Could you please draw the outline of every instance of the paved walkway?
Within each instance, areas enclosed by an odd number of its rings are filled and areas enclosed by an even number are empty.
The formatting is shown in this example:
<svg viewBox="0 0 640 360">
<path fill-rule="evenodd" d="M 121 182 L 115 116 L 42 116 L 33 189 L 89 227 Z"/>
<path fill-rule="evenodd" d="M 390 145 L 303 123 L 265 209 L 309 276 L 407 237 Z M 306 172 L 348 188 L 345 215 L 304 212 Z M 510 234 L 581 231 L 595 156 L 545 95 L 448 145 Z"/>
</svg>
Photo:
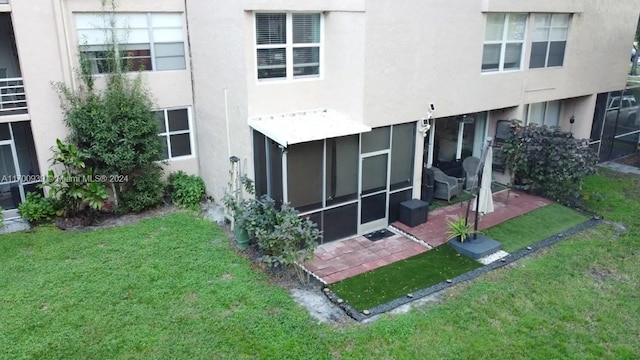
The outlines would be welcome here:
<svg viewBox="0 0 640 360">
<path fill-rule="evenodd" d="M 398 222 L 392 225 L 426 243 L 422 244 L 398 233 L 388 238 L 372 242 L 361 235 L 353 238 L 324 244 L 318 247 L 313 261 L 304 266 L 328 284 L 336 282 L 421 253 L 446 242 L 447 220 L 455 220 L 459 215 L 464 216 L 467 202 L 461 204 L 454 204 L 434 210 L 428 215 L 428 222 L 412 228 Z M 543 206 L 550 204 L 550 200 L 514 191 L 505 191 L 494 194 L 494 212 L 483 216 L 479 222 L 479 229 L 485 229 Z M 470 212 L 470 221 L 474 221 L 473 212 Z"/>
<path fill-rule="evenodd" d="M 478 229 L 483 230 L 536 209 L 552 203 L 550 200 L 517 191 L 510 191 L 506 190 L 493 195 L 494 206 L 494 212 L 481 216 L 478 222 Z M 448 221 L 453 221 L 457 220 L 459 216 L 464 218 L 467 208 L 467 201 L 460 204 L 451 205 L 437 209 L 429 213 L 427 222 L 412 228 L 396 221 L 393 225 L 406 232 L 418 238 L 433 247 L 441 245 L 447 242 Z M 470 211 L 469 216 L 469 222 L 473 223 L 475 220 L 475 212 Z"/>
<path fill-rule="evenodd" d="M 614 170 L 620 172 L 626 173 L 639 174 L 640 176 L 640 168 L 635 167 L 614 162 L 615 161 L 610 161 L 598 164 L 599 166 Z"/>
</svg>

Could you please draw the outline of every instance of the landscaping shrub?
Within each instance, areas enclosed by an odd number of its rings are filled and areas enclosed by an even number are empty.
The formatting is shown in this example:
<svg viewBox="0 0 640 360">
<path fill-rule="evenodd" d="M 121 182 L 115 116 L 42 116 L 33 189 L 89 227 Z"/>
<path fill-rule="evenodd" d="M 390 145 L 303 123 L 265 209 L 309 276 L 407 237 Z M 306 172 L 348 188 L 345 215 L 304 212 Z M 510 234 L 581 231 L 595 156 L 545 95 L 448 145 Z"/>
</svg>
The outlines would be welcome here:
<svg viewBox="0 0 640 360">
<path fill-rule="evenodd" d="M 47 197 L 43 197 L 40 193 L 34 192 L 30 192 L 26 194 L 26 200 L 19 205 L 18 210 L 20 215 L 31 223 L 36 224 L 44 223 L 52 221 L 56 215 L 57 205 L 56 201 L 54 199 Z"/>
<path fill-rule="evenodd" d="M 48 196 L 61 206 L 57 210 L 56 215 L 68 218 L 74 218 L 86 215 L 89 209 L 96 210 L 100 210 L 104 201 L 108 198 L 104 184 L 99 181 L 92 168 L 87 166 L 84 161 L 86 155 L 72 144 L 66 144 L 57 138 L 56 142 L 57 146 L 53 149 L 53 167 L 62 166 L 62 171 L 58 175 L 53 170 L 49 170 L 45 181 L 42 186 L 49 189 Z"/>
<path fill-rule="evenodd" d="M 109 71 L 103 74 L 107 86 L 96 88 L 91 61 L 80 52 L 79 84 L 74 89 L 63 83 L 54 83 L 60 98 L 65 121 L 70 131 L 69 139 L 83 152 L 87 154 L 86 164 L 95 169 L 97 173 L 106 174 L 107 184 L 112 190 L 116 206 L 126 209 L 142 209 L 155 202 L 157 191 L 157 184 L 162 178 L 162 173 L 157 171 L 146 174 L 143 181 L 135 174 L 140 174 L 156 161 L 162 160 L 162 147 L 158 132 L 158 120 L 154 112 L 156 109 L 151 94 L 144 84 L 140 73 L 136 75 L 131 73 L 128 62 L 121 59 L 122 53 L 117 49 L 121 34 L 113 27 L 115 23 L 116 1 L 104 1 L 102 14 L 111 28 L 105 29 L 105 46 L 103 66 Z M 120 199 L 125 191 L 127 199 L 122 205 Z M 132 184 L 133 178 L 138 178 L 138 184 Z M 145 192 L 133 196 L 132 191 Z M 150 178 L 157 175 L 157 179 Z"/>
<path fill-rule="evenodd" d="M 169 179 L 169 190 L 172 201 L 176 205 L 188 208 L 197 209 L 205 193 L 205 185 L 203 180 L 199 177 L 195 175 L 189 175 L 182 171 L 170 174 Z"/>
<path fill-rule="evenodd" d="M 597 162 L 597 156 L 588 146 L 588 140 L 574 138 L 572 132 L 565 132 L 556 127 L 539 126 L 534 124 L 522 127 L 519 121 L 514 120 L 511 125 L 513 132 L 512 136 L 504 142 L 502 152 L 508 169 L 512 175 L 515 184 L 525 185 L 534 192 L 564 203 L 574 204 L 579 197 L 580 186 L 585 176 L 595 173 L 595 166 Z"/>
<path fill-rule="evenodd" d="M 161 167 L 152 163 L 138 173 L 131 176 L 122 193 L 122 202 L 118 210 L 121 212 L 138 212 L 161 205 L 165 185 L 161 179 L 163 171 Z"/>
</svg>

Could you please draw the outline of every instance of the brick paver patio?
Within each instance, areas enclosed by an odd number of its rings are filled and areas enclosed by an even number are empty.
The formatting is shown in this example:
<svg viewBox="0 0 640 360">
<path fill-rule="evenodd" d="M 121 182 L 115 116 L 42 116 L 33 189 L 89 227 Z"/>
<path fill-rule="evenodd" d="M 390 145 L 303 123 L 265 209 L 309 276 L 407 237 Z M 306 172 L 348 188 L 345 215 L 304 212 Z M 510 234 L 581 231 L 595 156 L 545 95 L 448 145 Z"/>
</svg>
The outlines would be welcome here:
<svg viewBox="0 0 640 360">
<path fill-rule="evenodd" d="M 393 223 L 390 229 L 396 233 L 392 236 L 373 242 L 362 236 L 324 244 L 317 248 L 312 262 L 305 264 L 306 268 L 328 284 L 336 282 L 421 253 L 446 242 L 448 225 L 446 221 L 465 215 L 467 202 L 461 204 L 454 204 L 437 209 L 429 213 L 427 222 L 412 228 L 398 222 Z M 494 193 L 494 212 L 482 216 L 479 221 L 479 229 L 484 229 L 550 204 L 549 200 L 517 191 Z M 393 228 L 394 226 L 427 244 L 415 241 L 403 235 Z M 469 221 L 473 222 L 475 213 L 470 211 Z"/>
</svg>

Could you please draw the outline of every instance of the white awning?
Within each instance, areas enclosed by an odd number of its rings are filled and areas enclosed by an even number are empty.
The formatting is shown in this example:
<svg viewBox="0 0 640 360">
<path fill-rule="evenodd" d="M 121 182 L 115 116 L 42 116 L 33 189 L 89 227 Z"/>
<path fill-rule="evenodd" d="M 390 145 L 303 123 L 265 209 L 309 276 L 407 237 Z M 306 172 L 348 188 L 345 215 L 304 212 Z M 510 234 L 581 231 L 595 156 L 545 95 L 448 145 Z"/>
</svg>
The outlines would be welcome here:
<svg viewBox="0 0 640 360">
<path fill-rule="evenodd" d="M 337 137 L 362 133 L 371 131 L 371 127 L 367 126 L 362 123 L 355 121 L 348 116 L 333 110 L 315 110 L 251 118 L 248 122 L 251 127 L 285 147 L 289 145 L 294 144 Z"/>
</svg>

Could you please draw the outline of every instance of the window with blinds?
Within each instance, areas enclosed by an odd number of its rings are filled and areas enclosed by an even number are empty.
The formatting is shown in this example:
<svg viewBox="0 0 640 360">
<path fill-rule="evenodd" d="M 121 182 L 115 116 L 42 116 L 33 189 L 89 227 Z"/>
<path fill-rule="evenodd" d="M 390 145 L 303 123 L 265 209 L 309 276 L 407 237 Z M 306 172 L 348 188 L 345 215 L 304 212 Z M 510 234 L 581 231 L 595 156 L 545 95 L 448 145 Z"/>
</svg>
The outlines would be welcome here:
<svg viewBox="0 0 640 360">
<path fill-rule="evenodd" d="M 321 15 L 317 13 L 255 13 L 257 60 L 257 79 L 285 79 L 309 77 L 318 77 L 320 73 L 321 35 Z"/>
<path fill-rule="evenodd" d="M 561 104 L 559 100 L 552 101 L 528 104 L 525 112 L 526 116 L 525 123 L 527 125 L 534 123 L 540 126 L 545 125 L 549 127 L 558 126 L 559 122 L 561 108 Z"/>
<path fill-rule="evenodd" d="M 567 37 L 570 18 L 570 14 L 535 14 L 535 28 L 533 34 L 530 62 L 530 68 L 538 68 L 558 66 L 562 66 L 564 58 Z"/>
<path fill-rule="evenodd" d="M 506 13 L 491 13 L 487 15 L 487 20 L 482 61 L 482 72 L 519 70 L 521 67 L 526 29 L 527 18 L 527 14 Z"/>
<path fill-rule="evenodd" d="M 117 57 L 121 62 L 117 65 L 127 70 L 134 71 L 144 70 L 148 71 L 177 70 L 186 69 L 182 15 L 178 13 L 119 13 L 112 15 L 107 15 L 95 13 L 75 13 L 74 17 L 81 55 L 86 57 L 90 62 L 93 73 L 105 73 L 115 70 L 109 60 L 113 51 L 117 52 Z"/>
</svg>

